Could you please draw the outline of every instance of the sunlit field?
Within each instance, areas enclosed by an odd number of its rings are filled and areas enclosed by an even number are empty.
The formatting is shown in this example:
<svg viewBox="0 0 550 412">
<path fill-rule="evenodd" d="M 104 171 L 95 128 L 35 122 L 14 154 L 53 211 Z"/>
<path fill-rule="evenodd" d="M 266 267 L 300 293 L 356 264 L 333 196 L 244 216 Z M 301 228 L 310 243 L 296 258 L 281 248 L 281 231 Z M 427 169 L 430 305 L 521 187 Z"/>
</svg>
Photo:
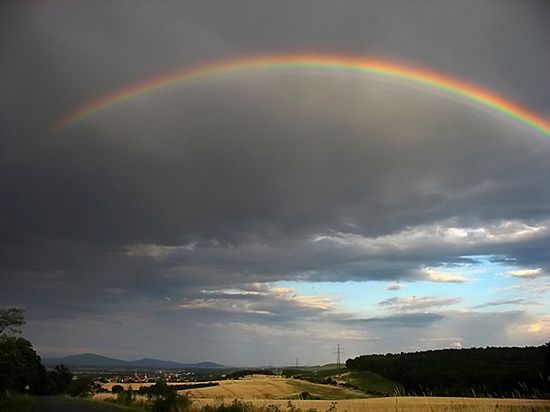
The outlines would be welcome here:
<svg viewBox="0 0 550 412">
<path fill-rule="evenodd" d="M 330 400 L 335 400 L 357 398 L 364 398 L 368 396 L 363 392 L 331 385 L 318 384 L 295 379 L 272 376 L 254 376 L 254 377 L 236 380 L 227 380 L 217 381 L 219 385 L 209 387 L 179 391 L 180 394 L 186 394 L 195 399 L 207 400 L 220 399 L 230 400 L 237 399 L 268 400 L 282 400 L 298 398 L 302 392 L 307 392 L 314 397 Z M 145 384 L 120 384 L 126 389 L 130 387 L 136 390 L 141 386 L 149 386 L 153 383 Z M 104 388 L 111 390 L 115 383 L 103 384 Z"/>
<path fill-rule="evenodd" d="M 370 411 L 377 412 L 418 411 L 441 412 L 464 411 L 473 412 L 506 411 L 514 412 L 531 411 L 550 411 L 550 400 L 479 398 L 435 397 L 370 397 L 362 392 L 330 385 L 316 384 L 288 378 L 269 376 L 255 376 L 243 379 L 219 381 L 218 386 L 179 391 L 180 394 L 187 394 L 193 400 L 192 409 L 198 411 L 206 405 L 214 406 L 227 405 L 237 401 L 247 404 L 253 410 L 262 411 L 278 407 L 280 411 L 300 409 L 304 411 L 312 410 L 323 411 L 345 411 L 349 412 Z M 114 398 L 114 394 L 96 394 L 93 399 L 98 401 Z M 307 400 L 299 399 L 301 392 L 307 392 L 320 400 Z M 130 387 L 136 390 L 141 386 L 149 386 L 153 384 L 120 384 L 126 389 Z M 111 390 L 115 383 L 103 384 L 106 389 Z"/>
<path fill-rule="evenodd" d="M 550 400 L 496 399 L 460 398 L 434 397 L 391 397 L 389 398 L 357 399 L 349 399 L 336 401 L 324 400 L 294 400 L 290 401 L 293 406 L 306 411 L 312 408 L 320 412 L 336 408 L 336 411 L 358 412 L 362 411 L 383 412 L 399 412 L 403 411 L 422 412 L 457 412 L 461 411 L 470 412 L 511 411 L 509 412 L 550 411 Z M 246 400 L 259 410 L 269 405 L 280 405 L 282 411 L 288 409 L 288 401 Z M 221 403 L 216 400 L 196 399 L 193 404 L 197 411 L 206 404 L 215 405 Z"/>
</svg>

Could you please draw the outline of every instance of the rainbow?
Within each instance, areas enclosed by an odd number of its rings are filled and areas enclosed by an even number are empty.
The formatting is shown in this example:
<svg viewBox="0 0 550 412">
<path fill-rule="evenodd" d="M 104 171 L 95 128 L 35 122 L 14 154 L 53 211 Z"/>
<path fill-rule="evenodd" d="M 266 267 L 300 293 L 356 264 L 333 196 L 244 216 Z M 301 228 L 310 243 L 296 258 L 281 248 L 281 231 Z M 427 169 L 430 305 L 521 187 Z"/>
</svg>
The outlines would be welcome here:
<svg viewBox="0 0 550 412">
<path fill-rule="evenodd" d="M 243 72 L 299 68 L 307 68 L 346 73 L 361 73 L 407 81 L 462 98 L 466 101 L 489 109 L 545 135 L 550 136 L 550 122 L 524 107 L 489 90 L 468 83 L 453 77 L 421 68 L 374 58 L 324 54 L 285 54 L 281 55 L 258 56 L 225 60 L 201 65 L 152 78 L 132 85 L 86 103 L 68 112 L 52 124 L 51 129 L 58 130 L 66 128 L 94 114 L 141 95 L 200 80 Z"/>
</svg>

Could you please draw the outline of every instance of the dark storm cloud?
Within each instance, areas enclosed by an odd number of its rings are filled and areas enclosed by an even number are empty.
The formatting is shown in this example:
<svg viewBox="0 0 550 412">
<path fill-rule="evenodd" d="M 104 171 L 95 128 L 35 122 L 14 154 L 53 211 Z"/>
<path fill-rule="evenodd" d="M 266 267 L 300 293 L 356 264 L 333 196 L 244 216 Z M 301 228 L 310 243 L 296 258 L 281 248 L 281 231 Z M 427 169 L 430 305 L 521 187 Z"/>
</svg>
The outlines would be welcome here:
<svg viewBox="0 0 550 412">
<path fill-rule="evenodd" d="M 309 320 L 321 312 L 326 319 L 349 319 L 335 309 L 271 294 L 265 285 L 282 280 L 324 281 L 377 280 L 468 282 L 463 276 L 436 273 L 429 268 L 475 262 L 471 254 L 492 255 L 518 267 L 550 273 L 548 253 L 550 210 L 550 146 L 547 140 L 474 106 L 402 85 L 331 73 L 311 75 L 302 71 L 266 72 L 216 79 L 137 98 L 96 114 L 63 131 L 47 132 L 48 126 L 69 109 L 130 84 L 177 69 L 227 57 L 306 50 L 378 55 L 424 65 L 492 88 L 548 115 L 547 69 L 550 65 L 548 7 L 544 2 L 379 2 L 362 3 L 250 2 L 81 3 L 42 2 L 2 4 L 0 23 L 0 177 L 1 305 L 26 305 L 30 319 L 52 322 L 68 331 L 85 317 L 98 328 L 112 311 L 122 311 L 112 329 L 130 318 L 134 306 L 151 308 L 131 321 L 136 328 L 155 322 L 160 337 L 168 319 L 184 326 L 225 322 L 287 326 Z M 408 326 L 434 325 L 446 315 L 409 313 L 349 320 L 349 325 Z M 209 330 L 202 338 L 215 349 Z M 239 294 L 222 292 L 232 288 L 245 292 Z"/>
<path fill-rule="evenodd" d="M 400 117 L 409 119 L 381 129 L 389 120 L 377 113 L 367 117 L 334 88 L 323 86 L 327 94 L 311 91 L 323 85 L 303 79 L 288 92 L 280 93 L 281 82 L 244 92 L 232 87 L 192 101 L 194 107 L 182 100 L 170 104 L 190 109 L 178 114 L 179 123 L 169 114 L 157 119 L 133 119 L 127 131 L 91 130 L 87 125 L 50 138 L 48 145 L 32 149 L 23 162 L 12 163 L 3 187 L 9 204 L 2 215 L 6 243 L 4 265 L 10 273 L 35 271 L 60 274 L 59 291 L 81 285 L 84 298 L 96 299 L 107 285 L 155 296 L 208 284 L 228 285 L 276 280 L 419 279 L 424 276 L 418 267 L 467 261 L 459 256 L 474 254 L 503 254 L 541 266 L 548 264 L 543 254 L 547 236 L 496 242 L 473 238 L 472 242 L 442 242 L 435 236 L 436 227 L 494 227 L 497 234 L 501 220 L 529 221 L 535 226 L 547 216 L 549 194 L 546 186 L 548 145 L 493 125 L 501 134 L 494 136 L 481 121 L 472 120 L 467 130 L 479 140 L 455 134 L 440 136 L 442 125 L 411 107 L 413 101 L 393 90 L 400 99 Z M 449 116 L 447 107 L 425 98 L 426 112 Z M 330 113 L 335 105 L 345 108 L 346 118 Z M 516 253 L 517 246 L 529 244 L 528 252 Z M 340 79 L 337 90 L 353 87 Z M 411 126 L 415 118 L 428 123 L 419 127 Z M 206 113 L 213 114 L 214 123 L 201 119 Z M 168 131 L 159 128 L 164 122 L 172 125 Z M 422 241 L 414 241 L 420 232 Z"/>
</svg>

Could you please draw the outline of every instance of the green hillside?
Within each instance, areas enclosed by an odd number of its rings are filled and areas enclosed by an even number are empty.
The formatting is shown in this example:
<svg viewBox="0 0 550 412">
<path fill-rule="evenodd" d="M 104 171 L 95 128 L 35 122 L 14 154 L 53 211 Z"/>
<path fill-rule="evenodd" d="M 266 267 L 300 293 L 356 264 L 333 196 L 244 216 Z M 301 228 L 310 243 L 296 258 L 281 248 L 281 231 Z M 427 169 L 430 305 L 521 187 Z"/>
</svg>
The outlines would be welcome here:
<svg viewBox="0 0 550 412">
<path fill-rule="evenodd" d="M 316 383 L 331 384 L 343 386 L 358 389 L 370 395 L 379 396 L 389 396 L 395 393 L 395 389 L 402 386 L 398 383 L 373 372 L 362 370 L 352 370 L 344 368 L 336 369 L 337 368 L 327 369 L 320 367 L 318 368 L 290 369 L 283 371 L 283 375 Z"/>
</svg>

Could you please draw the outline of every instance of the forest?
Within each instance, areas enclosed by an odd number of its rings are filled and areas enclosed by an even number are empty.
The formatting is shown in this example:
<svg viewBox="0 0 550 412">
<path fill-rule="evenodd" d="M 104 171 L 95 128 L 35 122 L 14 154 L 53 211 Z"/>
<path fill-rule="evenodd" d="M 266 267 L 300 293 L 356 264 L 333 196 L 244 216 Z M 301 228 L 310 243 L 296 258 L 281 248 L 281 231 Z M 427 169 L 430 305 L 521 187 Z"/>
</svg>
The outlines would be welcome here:
<svg viewBox="0 0 550 412">
<path fill-rule="evenodd" d="M 362 355 L 353 359 L 348 359 L 346 363 L 347 369 L 368 370 L 401 383 L 408 394 L 415 395 L 454 396 L 543 397 L 548 398 L 550 391 L 550 343 L 536 347 L 498 347 L 434 350 L 410 353 Z"/>
</svg>

